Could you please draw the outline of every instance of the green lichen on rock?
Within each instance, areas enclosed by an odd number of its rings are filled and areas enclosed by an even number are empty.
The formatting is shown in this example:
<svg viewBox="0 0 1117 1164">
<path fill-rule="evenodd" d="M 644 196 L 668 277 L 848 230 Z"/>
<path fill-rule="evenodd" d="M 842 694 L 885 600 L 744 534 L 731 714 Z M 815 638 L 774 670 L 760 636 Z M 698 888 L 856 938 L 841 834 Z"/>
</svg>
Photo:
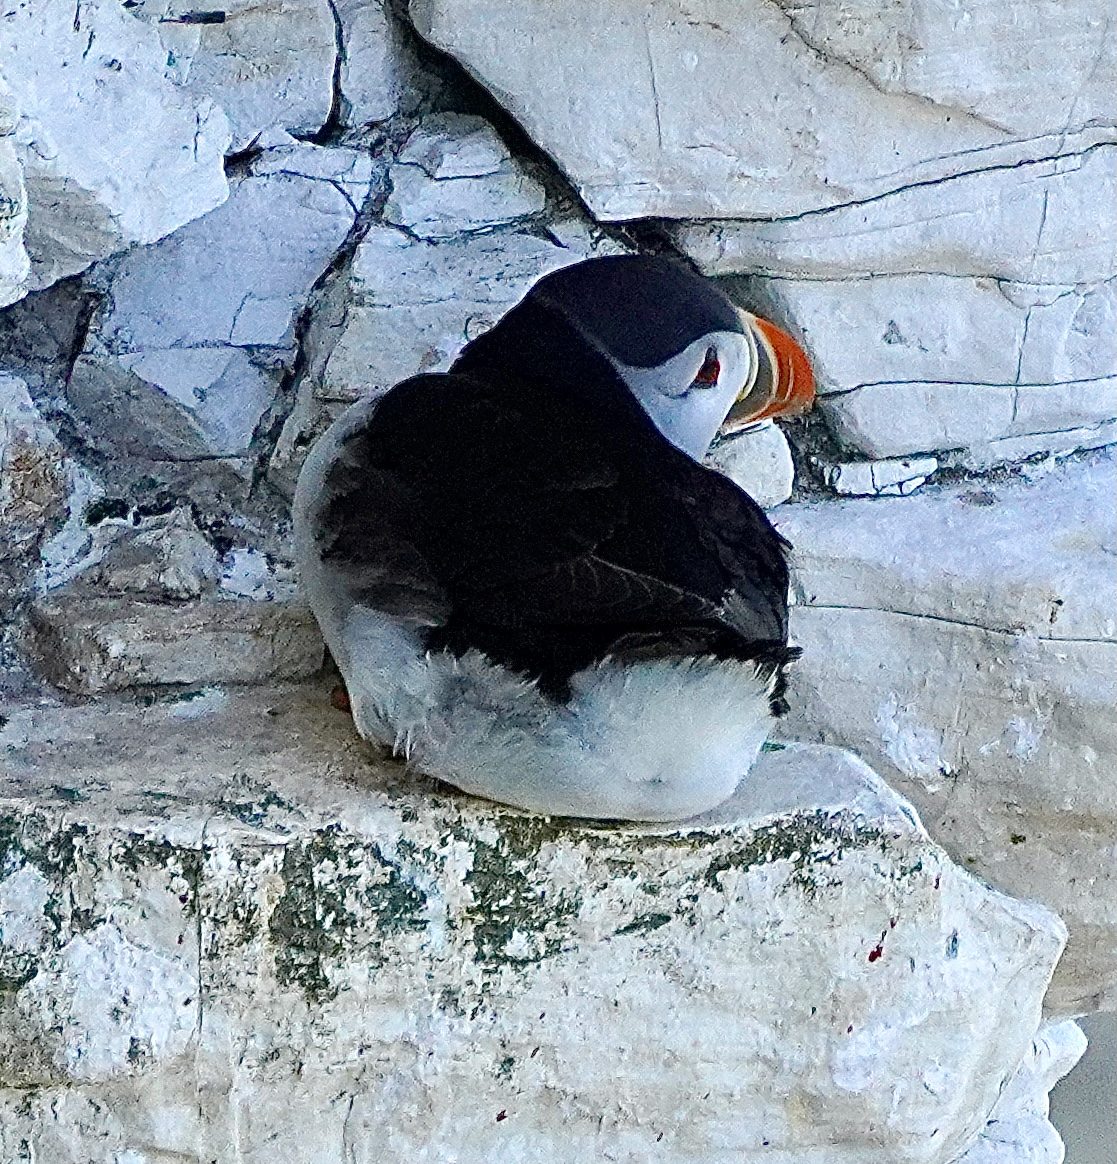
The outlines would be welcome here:
<svg viewBox="0 0 1117 1164">
<path fill-rule="evenodd" d="M 359 944 L 363 958 L 373 967 L 387 959 L 382 945 L 398 935 L 423 928 L 427 896 L 408 878 L 400 864 L 386 857 L 377 844 L 361 842 L 345 834 L 339 826 L 330 826 L 315 833 L 309 841 L 289 844 L 284 851 L 281 873 L 284 887 L 269 917 L 268 928 L 275 945 L 276 976 L 282 985 L 299 985 L 310 999 L 324 1002 L 336 996 L 337 988 L 330 978 L 329 964 Z"/>
<path fill-rule="evenodd" d="M 812 813 L 757 827 L 745 844 L 714 857 L 709 863 L 704 880 L 713 889 L 723 889 L 721 875 L 729 870 L 746 870 L 759 865 L 784 860 L 791 864 L 788 883 L 810 896 L 837 883 L 826 871 L 839 863 L 847 849 L 877 847 L 885 851 L 886 835 L 882 830 L 848 814 L 818 810 Z"/>
<path fill-rule="evenodd" d="M 475 837 L 468 837 L 473 851 L 473 866 L 464 879 L 472 894 L 472 904 L 465 913 L 472 926 L 473 942 L 478 961 L 485 970 L 494 970 L 504 965 L 525 965 L 559 954 L 567 939 L 567 920 L 577 915 L 583 901 L 579 892 L 551 888 L 531 872 L 538 869 L 541 846 L 562 836 L 563 828 L 546 818 L 508 815 L 499 819 L 499 837 L 494 843 Z"/>
</svg>

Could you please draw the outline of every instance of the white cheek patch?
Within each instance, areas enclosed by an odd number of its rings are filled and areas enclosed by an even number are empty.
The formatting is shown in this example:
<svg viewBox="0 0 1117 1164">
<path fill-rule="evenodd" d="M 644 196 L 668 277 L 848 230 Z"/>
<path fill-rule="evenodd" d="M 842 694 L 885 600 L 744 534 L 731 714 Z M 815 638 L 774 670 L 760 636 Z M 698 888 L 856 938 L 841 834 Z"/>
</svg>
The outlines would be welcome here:
<svg viewBox="0 0 1117 1164">
<path fill-rule="evenodd" d="M 653 368 L 636 368 L 613 361 L 623 379 L 662 434 L 675 445 L 696 459 L 704 456 L 728 412 L 739 395 L 749 387 L 759 365 L 752 335 L 732 332 L 712 332 L 695 341 L 675 357 Z M 715 351 L 720 367 L 717 383 L 708 386 L 694 384 L 711 348 Z"/>
</svg>

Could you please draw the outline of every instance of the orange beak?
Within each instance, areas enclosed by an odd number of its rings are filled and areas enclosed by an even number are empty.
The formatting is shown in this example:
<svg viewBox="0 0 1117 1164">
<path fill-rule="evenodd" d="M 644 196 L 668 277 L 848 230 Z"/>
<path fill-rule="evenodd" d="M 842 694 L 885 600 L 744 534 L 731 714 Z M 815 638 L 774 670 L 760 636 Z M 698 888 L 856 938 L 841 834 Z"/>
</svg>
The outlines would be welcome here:
<svg viewBox="0 0 1117 1164">
<path fill-rule="evenodd" d="M 722 432 L 734 432 L 762 420 L 780 416 L 792 416 L 807 411 L 812 405 L 815 397 L 814 376 L 807 356 L 797 341 L 771 322 L 752 315 L 746 315 L 759 349 L 761 368 L 756 381 L 731 409 L 722 428 Z"/>
</svg>

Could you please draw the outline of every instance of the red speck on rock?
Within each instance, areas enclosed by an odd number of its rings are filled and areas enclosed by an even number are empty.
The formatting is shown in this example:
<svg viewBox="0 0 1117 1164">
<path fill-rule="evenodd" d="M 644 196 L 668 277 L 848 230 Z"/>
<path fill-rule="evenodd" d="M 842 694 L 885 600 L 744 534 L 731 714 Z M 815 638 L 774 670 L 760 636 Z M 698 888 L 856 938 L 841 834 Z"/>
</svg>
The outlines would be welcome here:
<svg viewBox="0 0 1117 1164">
<path fill-rule="evenodd" d="M 507 1111 L 502 1109 L 500 1112 L 498 1112 L 495 1118 L 497 1122 L 501 1122 L 507 1118 Z"/>
<path fill-rule="evenodd" d="M 883 953 L 883 948 L 882 943 L 878 943 L 868 954 L 868 961 L 871 963 L 879 959 Z"/>
</svg>

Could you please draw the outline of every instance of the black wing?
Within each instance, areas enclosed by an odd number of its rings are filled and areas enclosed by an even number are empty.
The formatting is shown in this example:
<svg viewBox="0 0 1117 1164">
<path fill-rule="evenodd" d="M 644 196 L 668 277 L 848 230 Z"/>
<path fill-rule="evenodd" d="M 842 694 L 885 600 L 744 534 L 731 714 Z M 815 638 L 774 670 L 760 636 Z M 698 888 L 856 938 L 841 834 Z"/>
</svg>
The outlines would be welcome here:
<svg viewBox="0 0 1117 1164">
<path fill-rule="evenodd" d="M 642 415 L 612 417 L 608 428 L 547 393 L 525 391 L 521 396 L 464 375 L 418 376 L 395 387 L 345 445 L 329 478 L 320 541 L 322 554 L 342 569 L 356 599 L 403 614 L 407 597 L 434 616 L 429 646 L 461 652 L 473 647 L 517 671 L 540 678 L 545 688 L 560 694 L 572 672 L 610 654 L 652 655 L 710 653 L 779 664 L 786 658 L 788 577 L 783 542 L 755 503 L 728 479 L 691 461 L 662 438 Z"/>
</svg>

